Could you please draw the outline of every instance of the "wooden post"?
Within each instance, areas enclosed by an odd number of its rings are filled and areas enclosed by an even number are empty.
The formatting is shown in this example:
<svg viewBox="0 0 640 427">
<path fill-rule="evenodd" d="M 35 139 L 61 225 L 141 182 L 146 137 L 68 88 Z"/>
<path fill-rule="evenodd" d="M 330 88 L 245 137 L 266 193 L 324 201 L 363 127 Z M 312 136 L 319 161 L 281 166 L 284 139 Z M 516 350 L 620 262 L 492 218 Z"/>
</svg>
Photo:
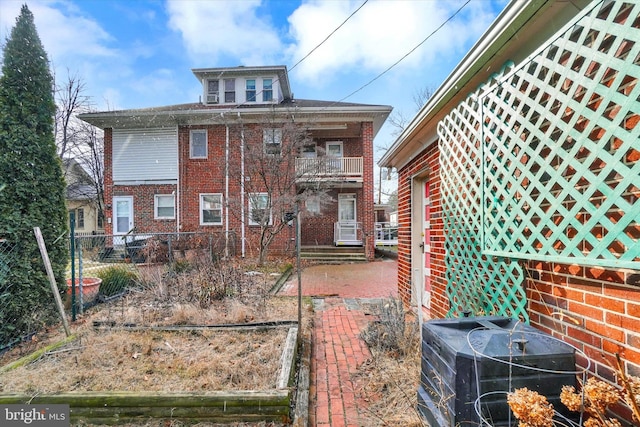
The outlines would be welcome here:
<svg viewBox="0 0 640 427">
<path fill-rule="evenodd" d="M 46 269 L 50 284 L 63 324 L 65 331 L 67 337 L 71 335 L 68 323 L 65 314 L 61 298 L 58 290 L 53 272 L 44 240 L 39 227 L 34 227 L 34 231 L 41 254 Z"/>
</svg>

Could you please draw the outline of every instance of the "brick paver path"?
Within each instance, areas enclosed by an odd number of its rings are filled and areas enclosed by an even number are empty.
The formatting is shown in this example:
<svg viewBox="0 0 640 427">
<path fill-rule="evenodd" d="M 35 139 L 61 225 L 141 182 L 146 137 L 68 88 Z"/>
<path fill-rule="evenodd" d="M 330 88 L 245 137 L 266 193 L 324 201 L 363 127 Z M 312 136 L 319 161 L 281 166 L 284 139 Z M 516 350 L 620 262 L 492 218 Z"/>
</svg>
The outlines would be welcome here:
<svg viewBox="0 0 640 427">
<path fill-rule="evenodd" d="M 368 322 L 363 312 L 358 310 L 348 310 L 340 298 L 331 298 L 324 301 L 323 307 L 317 309 L 314 321 L 314 333 L 312 349 L 310 399 L 310 412 L 309 416 L 310 426 L 334 427 L 351 426 L 367 426 L 366 415 L 366 403 L 358 399 L 353 377 L 357 372 L 358 367 L 371 356 L 366 344 L 359 338 L 359 334 Z"/>
<path fill-rule="evenodd" d="M 373 425 L 368 420 L 367 403 L 358 397 L 357 388 L 354 378 L 359 366 L 367 360 L 371 355 L 365 343 L 359 337 L 360 333 L 370 320 L 362 309 L 360 302 L 368 302 L 372 299 L 395 297 L 397 293 L 397 263 L 393 261 L 380 261 L 364 264 L 320 265 L 306 268 L 302 273 L 302 295 L 313 297 L 315 311 L 311 361 L 309 399 L 309 427 L 366 427 Z M 297 295 L 297 277 L 292 277 L 279 292 L 284 295 Z"/>
</svg>

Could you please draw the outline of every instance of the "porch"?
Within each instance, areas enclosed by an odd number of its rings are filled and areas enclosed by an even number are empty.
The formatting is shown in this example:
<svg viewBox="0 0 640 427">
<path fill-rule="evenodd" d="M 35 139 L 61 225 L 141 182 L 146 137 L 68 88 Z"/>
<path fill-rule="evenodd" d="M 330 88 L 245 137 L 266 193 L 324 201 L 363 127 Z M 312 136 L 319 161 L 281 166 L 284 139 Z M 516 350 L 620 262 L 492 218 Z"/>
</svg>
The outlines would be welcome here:
<svg viewBox="0 0 640 427">
<path fill-rule="evenodd" d="M 362 222 L 344 221 L 334 223 L 334 246 L 363 246 L 363 237 Z M 398 227 L 388 222 L 375 222 L 375 246 L 396 246 L 398 243 L 397 237 L 398 231 Z"/>
</svg>

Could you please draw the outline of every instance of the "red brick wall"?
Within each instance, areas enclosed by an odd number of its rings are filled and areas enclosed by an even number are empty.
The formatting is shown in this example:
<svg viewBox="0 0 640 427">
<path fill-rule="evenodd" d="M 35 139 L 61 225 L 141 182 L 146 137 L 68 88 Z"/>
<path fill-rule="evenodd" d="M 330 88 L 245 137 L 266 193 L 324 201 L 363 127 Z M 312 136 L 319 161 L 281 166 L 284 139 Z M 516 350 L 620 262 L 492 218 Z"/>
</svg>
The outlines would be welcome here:
<svg viewBox="0 0 640 427">
<path fill-rule="evenodd" d="M 619 353 L 622 359 L 626 361 L 629 374 L 640 375 L 640 271 L 628 270 L 609 270 L 598 267 L 590 267 L 533 261 L 528 261 L 526 265 L 528 274 L 527 287 L 528 306 L 531 324 L 574 345 L 591 360 L 591 372 L 610 381 L 614 381 L 615 353 Z M 579 361 L 584 367 L 584 360 Z"/>
<path fill-rule="evenodd" d="M 412 177 L 417 174 L 429 180 L 431 205 L 431 286 L 432 290 L 431 299 L 431 313 L 433 317 L 444 317 L 450 307 L 445 291 L 446 282 L 444 258 L 445 254 L 439 174 L 440 168 L 438 160 L 439 153 L 437 144 L 433 144 L 417 155 L 406 167 L 399 170 L 398 183 L 398 285 L 399 296 L 405 304 L 409 305 L 411 301 L 411 285 L 413 278 L 413 269 L 420 267 L 421 263 L 419 259 L 415 259 L 415 266 L 412 262 L 411 246 L 412 226 L 412 210 L 417 209 L 416 214 L 419 219 L 420 206 L 412 207 Z"/>
<path fill-rule="evenodd" d="M 362 214 L 358 217 L 362 219 L 364 236 L 365 254 L 370 262 L 375 258 L 375 231 L 374 192 L 373 157 L 373 126 L 372 122 L 362 123 L 361 131 L 362 135 L 363 177 L 363 188 L 362 199 L 363 203 L 359 203 Z"/>
<path fill-rule="evenodd" d="M 640 270 L 609 269 L 533 261 L 523 263 L 526 268 L 526 287 L 528 303 L 528 312 L 532 325 L 573 345 L 587 357 L 591 364 L 591 373 L 611 382 L 617 382 L 615 354 L 619 354 L 624 361 L 626 373 L 640 376 Z M 420 153 L 405 167 L 399 171 L 398 198 L 399 225 L 398 268 L 398 285 L 399 295 L 406 305 L 410 303 L 412 268 L 416 268 L 411 259 L 411 211 L 421 207 L 412 206 L 411 191 L 411 177 L 425 168 L 429 170 L 432 199 L 432 210 L 431 232 L 435 237 L 432 241 L 432 284 L 431 317 L 437 318 L 445 316 L 450 306 L 446 293 L 445 257 L 438 161 L 438 150 L 432 145 Z M 630 421 L 631 417 L 628 409 L 618 406 L 615 412 Z M 579 354 L 577 362 L 584 367 L 588 363 Z"/>
<path fill-rule="evenodd" d="M 151 233 L 176 232 L 176 220 L 164 219 L 154 219 L 154 196 L 157 194 L 170 194 L 176 190 L 176 185 L 165 184 L 163 185 L 138 185 L 114 186 L 112 196 L 133 196 L 133 206 L 135 233 Z"/>
<path fill-rule="evenodd" d="M 227 132 L 225 125 L 181 126 L 178 131 L 180 178 L 177 205 L 179 212 L 180 232 L 206 231 L 225 231 L 225 225 L 201 226 L 199 218 L 199 193 L 219 193 L 225 196 L 225 151 Z M 153 220 L 154 194 L 168 194 L 176 190 L 176 186 L 162 185 L 114 186 L 112 178 L 112 129 L 105 129 L 105 202 L 110 206 L 113 196 L 122 195 L 133 196 L 134 222 L 138 232 L 176 232 L 176 220 Z M 359 189 L 344 189 L 343 192 L 356 193 L 358 217 L 367 231 L 366 248 L 369 259 L 373 259 L 375 250 L 373 200 L 373 123 L 362 123 L 362 138 L 328 138 L 319 140 L 319 146 L 324 146 L 326 140 L 343 140 L 344 156 L 364 156 L 364 186 Z M 236 169 L 240 163 L 241 134 L 238 126 L 229 126 L 229 158 L 231 163 L 229 184 L 229 229 L 234 231 L 239 240 L 241 220 L 238 202 L 241 189 L 241 183 Z M 324 210 L 322 215 L 317 217 L 306 217 L 302 229 L 302 244 L 333 245 L 333 223 L 337 220 L 337 195 L 339 191 L 334 190 L 332 194 L 336 202 Z M 208 155 L 207 159 L 189 159 L 189 142 L 191 129 L 207 129 Z M 291 227 L 286 227 L 270 246 L 270 253 L 289 255 L 295 250 L 295 230 Z M 258 254 L 260 226 L 245 226 L 245 248 L 249 257 Z M 245 125 L 245 139 L 250 143 L 249 139 L 260 137 L 259 125 Z M 114 225 L 107 223 L 105 228 L 106 234 L 112 234 Z M 112 216 L 112 209 L 108 207 L 105 213 L 108 219 Z M 245 196 L 245 215 L 248 201 Z M 247 176 L 251 176 L 251 171 L 245 170 Z M 227 215 L 223 211 L 223 223 Z"/>
</svg>

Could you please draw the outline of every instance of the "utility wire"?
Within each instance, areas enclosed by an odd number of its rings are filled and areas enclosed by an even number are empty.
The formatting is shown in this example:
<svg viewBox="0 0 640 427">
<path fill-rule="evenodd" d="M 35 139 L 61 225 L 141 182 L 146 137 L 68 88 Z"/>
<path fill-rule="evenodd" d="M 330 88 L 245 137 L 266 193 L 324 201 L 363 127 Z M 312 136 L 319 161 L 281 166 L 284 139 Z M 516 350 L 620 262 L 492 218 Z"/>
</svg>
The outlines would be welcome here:
<svg viewBox="0 0 640 427">
<path fill-rule="evenodd" d="M 301 59 L 288 70 L 291 71 L 308 57 L 316 50 L 322 45 L 348 21 L 370 0 L 366 0 L 356 9 L 337 27 L 323 40 L 310 51 Z"/>
<path fill-rule="evenodd" d="M 434 35 L 456 16 L 469 4 L 471 0 L 467 0 L 461 7 L 456 10 L 456 12 L 452 15 L 440 25 L 418 44 L 414 47 L 397 61 L 375 77 L 365 84 L 348 95 L 337 101 L 333 104 L 341 102 L 349 98 L 374 82 L 380 78 L 389 71 L 396 66 L 405 59 L 422 45 Z"/>
</svg>

